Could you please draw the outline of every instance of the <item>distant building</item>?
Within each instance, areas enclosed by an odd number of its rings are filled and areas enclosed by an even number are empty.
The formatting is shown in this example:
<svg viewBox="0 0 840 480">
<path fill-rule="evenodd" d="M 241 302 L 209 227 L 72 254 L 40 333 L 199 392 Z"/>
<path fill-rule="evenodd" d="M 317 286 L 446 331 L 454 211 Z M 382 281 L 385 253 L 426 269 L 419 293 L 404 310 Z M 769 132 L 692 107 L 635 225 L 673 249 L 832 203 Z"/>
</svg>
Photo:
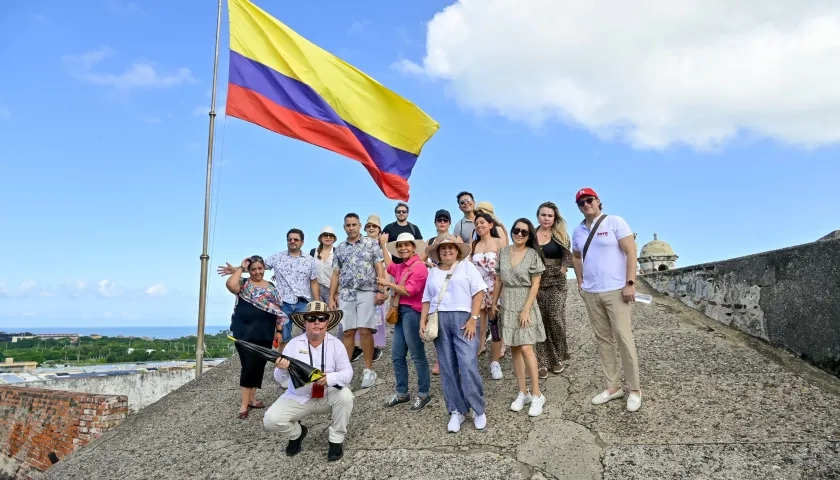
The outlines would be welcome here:
<svg viewBox="0 0 840 480">
<path fill-rule="evenodd" d="M 670 270 L 676 268 L 676 261 L 678 257 L 675 253 L 670 245 L 666 242 L 658 240 L 656 232 L 654 234 L 654 240 L 645 244 L 642 248 L 638 258 L 640 269 L 640 273 L 645 274 L 660 271 Z"/>
<path fill-rule="evenodd" d="M 37 362 L 31 361 L 15 362 L 12 357 L 6 357 L 4 363 L 0 363 L 0 372 L 26 372 L 35 371 L 37 367 Z"/>
</svg>

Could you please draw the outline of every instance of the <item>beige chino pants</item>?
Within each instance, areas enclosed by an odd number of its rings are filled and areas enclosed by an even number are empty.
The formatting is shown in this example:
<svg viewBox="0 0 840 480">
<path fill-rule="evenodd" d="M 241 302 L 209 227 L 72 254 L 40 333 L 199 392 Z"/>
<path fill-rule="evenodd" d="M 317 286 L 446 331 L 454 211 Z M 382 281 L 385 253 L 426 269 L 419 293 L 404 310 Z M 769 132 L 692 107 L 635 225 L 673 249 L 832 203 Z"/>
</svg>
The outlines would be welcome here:
<svg viewBox="0 0 840 480">
<path fill-rule="evenodd" d="M 264 427 L 270 431 L 279 433 L 287 439 L 297 439 L 301 433 L 300 420 L 315 414 L 322 414 L 331 413 L 332 423 L 329 429 L 329 442 L 343 444 L 354 403 L 354 395 L 348 386 L 340 389 L 329 387 L 326 398 L 312 399 L 303 404 L 291 399 L 281 397 L 270 406 L 264 417 Z"/>
<path fill-rule="evenodd" d="M 586 306 L 590 323 L 593 329 L 602 365 L 608 388 L 621 388 L 621 382 L 618 370 L 619 362 L 619 354 L 629 390 L 640 390 L 640 378 L 638 361 L 634 337 L 631 324 L 631 304 L 624 301 L 620 290 L 598 293 L 581 292 Z M 618 347 L 618 356 L 615 351 L 616 343 Z"/>
</svg>

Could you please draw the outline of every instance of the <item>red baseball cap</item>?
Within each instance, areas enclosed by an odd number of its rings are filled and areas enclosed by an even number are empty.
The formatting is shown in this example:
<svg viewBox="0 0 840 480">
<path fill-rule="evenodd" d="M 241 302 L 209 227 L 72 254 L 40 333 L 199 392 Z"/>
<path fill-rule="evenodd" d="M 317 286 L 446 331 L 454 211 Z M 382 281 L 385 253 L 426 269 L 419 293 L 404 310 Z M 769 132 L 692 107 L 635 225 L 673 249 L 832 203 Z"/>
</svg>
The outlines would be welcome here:
<svg viewBox="0 0 840 480">
<path fill-rule="evenodd" d="M 591 188 L 587 187 L 579 190 L 576 194 L 575 201 L 580 201 L 581 197 L 590 196 L 598 198 L 598 197 L 597 193 Z"/>
</svg>

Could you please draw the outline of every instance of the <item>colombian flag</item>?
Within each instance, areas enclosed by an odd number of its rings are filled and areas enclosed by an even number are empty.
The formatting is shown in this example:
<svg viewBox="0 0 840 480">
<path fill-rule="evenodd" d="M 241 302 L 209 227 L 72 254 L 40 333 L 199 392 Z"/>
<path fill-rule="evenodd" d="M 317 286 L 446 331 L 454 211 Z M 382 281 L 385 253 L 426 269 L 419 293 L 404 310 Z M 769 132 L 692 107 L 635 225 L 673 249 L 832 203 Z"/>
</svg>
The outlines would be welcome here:
<svg viewBox="0 0 840 480">
<path fill-rule="evenodd" d="M 322 147 L 362 163 L 386 197 L 405 201 L 409 199 L 408 179 L 424 144 L 437 132 L 439 124 L 414 104 L 383 86 L 363 72 L 310 42 L 247 0 L 229 0 L 230 32 L 230 54 L 226 114 L 263 127 L 277 133 Z"/>
</svg>

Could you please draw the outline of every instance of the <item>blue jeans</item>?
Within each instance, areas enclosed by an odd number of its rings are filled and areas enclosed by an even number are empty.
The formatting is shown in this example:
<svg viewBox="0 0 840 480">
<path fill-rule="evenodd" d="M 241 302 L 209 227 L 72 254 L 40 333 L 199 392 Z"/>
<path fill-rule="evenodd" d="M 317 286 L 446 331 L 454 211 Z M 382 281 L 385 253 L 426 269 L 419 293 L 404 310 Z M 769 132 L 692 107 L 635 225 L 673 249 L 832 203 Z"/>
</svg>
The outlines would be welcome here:
<svg viewBox="0 0 840 480">
<path fill-rule="evenodd" d="M 408 368 L 406 356 L 409 351 L 417 373 L 418 389 L 417 393 L 418 397 L 424 398 L 429 395 L 430 385 L 430 371 L 424 345 L 419 335 L 420 313 L 408 306 L 400 305 L 398 309 L 398 320 L 394 327 L 392 346 L 392 358 L 396 380 L 396 392 L 399 397 L 406 397 L 408 393 Z"/>
<path fill-rule="evenodd" d="M 292 313 L 300 313 L 306 311 L 307 303 L 308 302 L 302 301 L 292 304 L 284 302 L 281 306 L 281 310 L 288 316 L 290 317 Z M 284 325 L 282 333 L 282 342 L 287 343 L 292 339 L 292 329 L 293 323 L 291 319 Z"/>
<path fill-rule="evenodd" d="M 438 336 L 434 341 L 437 351 L 441 382 L 447 413 L 458 412 L 465 415 L 471 408 L 475 415 L 481 415 L 485 413 L 485 405 L 482 379 L 479 372 L 477 355 L 478 351 L 478 330 L 472 340 L 468 340 L 463 336 L 464 332 L 463 328 L 470 316 L 469 312 L 439 312 L 439 331 Z"/>
</svg>

